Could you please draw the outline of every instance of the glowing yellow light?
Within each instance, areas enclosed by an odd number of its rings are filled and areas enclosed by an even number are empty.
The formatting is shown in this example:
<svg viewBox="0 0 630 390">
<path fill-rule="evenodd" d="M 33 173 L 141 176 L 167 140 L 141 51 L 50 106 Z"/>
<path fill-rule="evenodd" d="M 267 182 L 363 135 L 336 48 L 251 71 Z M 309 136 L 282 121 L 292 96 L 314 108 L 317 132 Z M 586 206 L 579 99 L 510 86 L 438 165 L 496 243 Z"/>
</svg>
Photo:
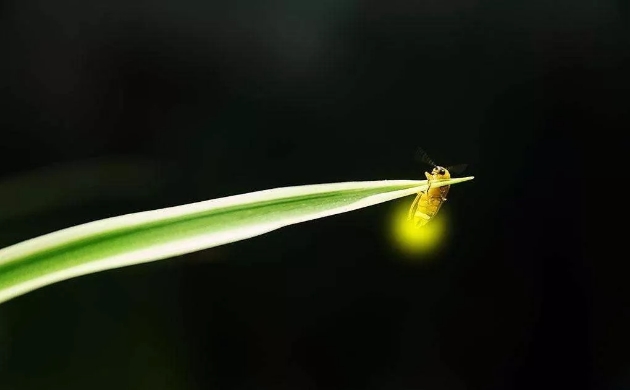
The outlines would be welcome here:
<svg viewBox="0 0 630 390">
<path fill-rule="evenodd" d="M 417 258 L 415 255 L 431 253 L 435 251 L 445 239 L 447 219 L 443 209 L 427 224 L 421 227 L 416 227 L 413 223 L 407 219 L 410 204 L 407 202 L 396 202 L 392 210 L 390 218 L 390 239 L 396 250 L 402 252 L 403 254 Z"/>
</svg>

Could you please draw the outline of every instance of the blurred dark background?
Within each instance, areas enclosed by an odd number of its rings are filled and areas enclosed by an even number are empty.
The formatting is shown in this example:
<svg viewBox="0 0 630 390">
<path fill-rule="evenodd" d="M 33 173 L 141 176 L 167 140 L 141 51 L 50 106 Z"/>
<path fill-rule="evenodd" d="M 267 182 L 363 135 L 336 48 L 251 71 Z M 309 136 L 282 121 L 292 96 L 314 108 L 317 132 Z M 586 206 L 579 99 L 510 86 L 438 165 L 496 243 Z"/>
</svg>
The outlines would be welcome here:
<svg viewBox="0 0 630 390">
<path fill-rule="evenodd" d="M 423 389 L 630 389 L 630 293 L 619 258 L 590 258 L 582 253 L 584 214 L 599 211 L 583 207 L 583 168 L 578 145 L 587 137 L 605 130 L 626 130 L 629 51 L 628 2 L 618 1 L 306 1 L 53 1 L 18 0 L 0 2 L 0 247 L 66 227 L 106 217 L 281 186 L 355 180 L 422 179 L 425 167 L 412 160 L 416 146 L 422 146 L 440 164 L 467 163 L 476 180 L 453 187 L 445 208 L 451 221 L 443 248 L 414 262 L 401 257 L 388 240 L 386 224 L 392 205 L 386 204 L 286 228 L 256 238 L 167 260 L 89 275 L 48 286 L 0 305 L 0 389 Z"/>
</svg>

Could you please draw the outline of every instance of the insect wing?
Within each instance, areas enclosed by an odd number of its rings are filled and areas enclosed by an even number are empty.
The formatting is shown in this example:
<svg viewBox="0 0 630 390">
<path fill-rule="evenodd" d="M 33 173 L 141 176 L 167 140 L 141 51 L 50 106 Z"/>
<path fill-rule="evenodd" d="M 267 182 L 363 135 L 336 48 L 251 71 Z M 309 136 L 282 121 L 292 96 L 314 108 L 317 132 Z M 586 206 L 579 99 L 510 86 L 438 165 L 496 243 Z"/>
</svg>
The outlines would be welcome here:
<svg viewBox="0 0 630 390">
<path fill-rule="evenodd" d="M 468 164 L 459 164 L 451 166 L 450 166 L 446 168 L 450 173 L 460 174 L 461 173 L 467 168 Z"/>
<path fill-rule="evenodd" d="M 438 166 L 434 162 L 422 148 L 418 147 L 415 154 L 415 158 L 416 160 L 427 164 L 432 166 L 433 167 Z"/>
</svg>

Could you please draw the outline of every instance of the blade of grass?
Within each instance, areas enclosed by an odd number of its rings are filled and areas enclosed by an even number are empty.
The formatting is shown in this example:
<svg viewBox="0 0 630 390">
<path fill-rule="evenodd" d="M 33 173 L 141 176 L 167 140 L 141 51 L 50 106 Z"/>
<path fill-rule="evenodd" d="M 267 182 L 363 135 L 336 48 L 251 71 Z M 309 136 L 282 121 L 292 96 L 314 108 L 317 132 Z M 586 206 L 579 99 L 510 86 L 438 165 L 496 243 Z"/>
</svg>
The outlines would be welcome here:
<svg viewBox="0 0 630 390">
<path fill-rule="evenodd" d="M 260 191 L 167 208 L 124 215 L 92 222 L 68 228 L 19 243 L 0 250 L 0 303 L 41 287 L 70 278 L 105 270 L 168 258 L 257 236 L 293 224 L 351 211 L 414 194 L 427 188 L 427 181 L 395 180 L 350 182 L 287 187 Z M 433 182 L 432 187 L 455 184 L 473 179 L 473 176 Z"/>
</svg>

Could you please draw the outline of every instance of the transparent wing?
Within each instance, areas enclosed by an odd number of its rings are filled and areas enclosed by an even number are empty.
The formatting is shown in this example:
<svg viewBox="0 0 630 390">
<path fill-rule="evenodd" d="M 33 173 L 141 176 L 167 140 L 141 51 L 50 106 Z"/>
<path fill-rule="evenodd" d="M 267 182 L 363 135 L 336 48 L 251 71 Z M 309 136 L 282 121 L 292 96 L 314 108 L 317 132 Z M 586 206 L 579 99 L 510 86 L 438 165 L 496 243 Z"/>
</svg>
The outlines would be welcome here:
<svg viewBox="0 0 630 390">
<path fill-rule="evenodd" d="M 450 173 L 460 174 L 461 173 L 467 168 L 468 164 L 459 164 L 451 166 L 450 166 L 446 168 Z"/>
<path fill-rule="evenodd" d="M 434 162 L 422 148 L 418 147 L 415 154 L 415 160 L 421 162 L 425 163 L 432 166 L 432 167 L 436 167 L 438 165 L 434 163 Z"/>
</svg>

